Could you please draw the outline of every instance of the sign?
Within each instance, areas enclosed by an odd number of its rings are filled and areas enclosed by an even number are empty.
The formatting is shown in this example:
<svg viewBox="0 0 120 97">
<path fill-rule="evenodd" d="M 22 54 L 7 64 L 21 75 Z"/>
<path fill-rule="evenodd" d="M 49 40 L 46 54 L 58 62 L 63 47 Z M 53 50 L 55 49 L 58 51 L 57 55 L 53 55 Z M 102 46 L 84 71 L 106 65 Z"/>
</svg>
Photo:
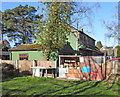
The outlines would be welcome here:
<svg viewBox="0 0 120 97">
<path fill-rule="evenodd" d="M 82 57 L 80 57 L 80 62 L 84 62 L 84 58 Z"/>
<path fill-rule="evenodd" d="M 65 62 L 77 62 L 74 60 L 65 60 Z"/>
<path fill-rule="evenodd" d="M 82 72 L 86 73 L 90 73 L 91 69 L 90 67 L 82 67 Z"/>
</svg>

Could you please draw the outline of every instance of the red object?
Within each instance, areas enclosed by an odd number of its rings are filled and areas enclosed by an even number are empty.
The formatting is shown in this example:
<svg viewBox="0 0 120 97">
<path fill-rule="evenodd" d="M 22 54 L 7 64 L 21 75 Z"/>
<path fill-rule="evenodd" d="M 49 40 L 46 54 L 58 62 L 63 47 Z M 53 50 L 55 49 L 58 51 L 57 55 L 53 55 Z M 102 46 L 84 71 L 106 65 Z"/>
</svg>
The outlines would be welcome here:
<svg viewBox="0 0 120 97">
<path fill-rule="evenodd" d="M 120 58 L 112 58 L 114 59 L 110 59 L 105 62 L 109 62 L 113 61 L 118 60 L 118 62 L 120 62 Z"/>
</svg>

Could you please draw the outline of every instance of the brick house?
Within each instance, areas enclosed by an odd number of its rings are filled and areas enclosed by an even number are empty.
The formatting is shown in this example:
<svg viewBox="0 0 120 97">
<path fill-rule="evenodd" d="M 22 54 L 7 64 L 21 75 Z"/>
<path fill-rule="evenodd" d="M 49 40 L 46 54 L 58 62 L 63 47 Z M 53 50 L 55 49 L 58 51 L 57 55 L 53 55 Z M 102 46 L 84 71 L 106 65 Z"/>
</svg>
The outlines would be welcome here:
<svg viewBox="0 0 120 97">
<path fill-rule="evenodd" d="M 105 54 L 103 55 L 109 57 L 107 58 L 117 57 L 118 49 L 117 48 L 109 47 L 103 47 L 99 50 Z"/>
</svg>

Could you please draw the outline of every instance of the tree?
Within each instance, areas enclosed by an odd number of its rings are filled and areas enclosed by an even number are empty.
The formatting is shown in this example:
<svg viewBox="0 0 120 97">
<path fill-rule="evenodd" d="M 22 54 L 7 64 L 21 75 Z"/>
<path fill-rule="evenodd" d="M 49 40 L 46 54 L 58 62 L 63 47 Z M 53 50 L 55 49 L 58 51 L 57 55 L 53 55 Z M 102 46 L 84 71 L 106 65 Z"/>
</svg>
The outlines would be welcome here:
<svg viewBox="0 0 120 97">
<path fill-rule="evenodd" d="M 7 34 L 8 37 L 10 41 L 15 40 L 13 41 L 18 41 L 19 43 L 23 43 L 23 44 L 32 42 L 32 35 L 36 34 L 35 33 L 35 29 L 36 21 L 38 18 L 41 18 L 41 16 L 35 14 L 37 10 L 32 6 L 24 5 L 26 6 L 19 5 L 19 6 L 15 8 L 10 10 L 10 9 L 7 10 L 3 12 L 2 17 L 2 32 L 3 34 Z"/>
<path fill-rule="evenodd" d="M 101 42 L 102 41 L 98 41 L 96 45 L 96 47 L 100 50 L 103 46 Z"/>
<path fill-rule="evenodd" d="M 8 51 L 9 48 L 10 50 L 10 44 L 7 40 L 3 40 L 3 43 L 0 44 L 2 51 Z"/>
<path fill-rule="evenodd" d="M 90 12 L 91 8 L 87 6 L 82 7 L 84 6 L 79 5 L 79 8 L 78 8 L 76 3 L 70 2 L 54 2 L 54 0 L 52 0 L 53 2 L 42 3 L 46 5 L 46 8 L 42 8 L 43 12 L 43 20 L 38 22 L 37 29 L 38 27 L 38 33 L 36 38 L 36 42 L 34 43 L 40 43 L 42 45 L 42 49 L 41 49 L 46 57 L 47 60 L 51 59 L 55 59 L 52 57 L 56 57 L 58 54 L 58 53 L 63 47 L 66 44 L 67 40 L 67 36 L 69 35 L 70 31 L 70 27 L 68 27 L 68 23 L 70 25 L 76 22 L 76 17 L 75 19 L 70 18 L 75 14 L 79 14 L 77 16 L 81 17 L 79 18 L 77 18 L 77 20 L 80 19 L 82 19 L 86 17 L 88 18 L 89 14 L 91 14 L 86 12 Z M 81 18 L 83 14 L 83 16 L 85 17 Z"/>
<path fill-rule="evenodd" d="M 119 2 L 117 7 L 115 7 L 114 12 L 115 12 L 113 16 L 112 15 L 113 19 L 112 21 L 107 21 L 103 20 L 103 23 L 106 28 L 108 31 L 109 32 L 105 34 L 105 37 L 111 39 L 109 38 L 113 38 L 115 43 L 117 42 L 119 46 L 120 44 L 120 31 L 119 33 L 120 27 L 120 11 L 117 10 L 120 10 L 120 2 Z"/>
<path fill-rule="evenodd" d="M 1 45 L 3 42 L 3 34 L 1 33 L 2 31 L 1 32 L 2 25 L 2 21 L 1 23 L 2 19 L 2 12 L 0 10 L 0 27 L 1 39 Z"/>
<path fill-rule="evenodd" d="M 73 7 L 73 3 L 71 2 L 65 2 L 67 3 L 60 2 L 62 3 L 58 2 L 48 2 L 46 3 L 42 3 L 46 5 L 46 9 L 43 9 L 43 11 L 47 12 L 45 16 L 46 17 L 45 20 L 39 21 L 38 19 L 38 26 L 37 24 L 38 32 L 37 36 L 38 40 L 37 39 L 36 43 L 40 43 L 42 48 L 43 49 L 41 49 L 46 57 L 46 60 L 49 60 L 54 59 L 54 61 L 58 53 L 63 47 L 66 43 L 68 33 L 69 35 L 70 30 L 67 25 L 70 21 L 70 17 L 71 13 L 74 8 Z"/>
</svg>

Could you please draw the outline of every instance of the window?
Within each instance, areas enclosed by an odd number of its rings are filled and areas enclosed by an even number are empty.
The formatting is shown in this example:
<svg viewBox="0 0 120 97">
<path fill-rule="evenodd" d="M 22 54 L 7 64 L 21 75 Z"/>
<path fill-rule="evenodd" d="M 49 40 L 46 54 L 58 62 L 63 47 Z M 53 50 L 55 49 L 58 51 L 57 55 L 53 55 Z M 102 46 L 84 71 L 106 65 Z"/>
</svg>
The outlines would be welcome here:
<svg viewBox="0 0 120 97">
<path fill-rule="evenodd" d="M 83 36 L 80 32 L 80 40 L 83 40 Z"/>
<path fill-rule="evenodd" d="M 104 62 L 104 58 L 102 57 L 95 57 L 94 60 L 95 60 L 95 64 L 102 64 Z"/>
<path fill-rule="evenodd" d="M 25 54 L 21 53 L 23 54 L 19 54 L 19 60 L 28 60 L 28 53 L 23 53 Z"/>
</svg>

